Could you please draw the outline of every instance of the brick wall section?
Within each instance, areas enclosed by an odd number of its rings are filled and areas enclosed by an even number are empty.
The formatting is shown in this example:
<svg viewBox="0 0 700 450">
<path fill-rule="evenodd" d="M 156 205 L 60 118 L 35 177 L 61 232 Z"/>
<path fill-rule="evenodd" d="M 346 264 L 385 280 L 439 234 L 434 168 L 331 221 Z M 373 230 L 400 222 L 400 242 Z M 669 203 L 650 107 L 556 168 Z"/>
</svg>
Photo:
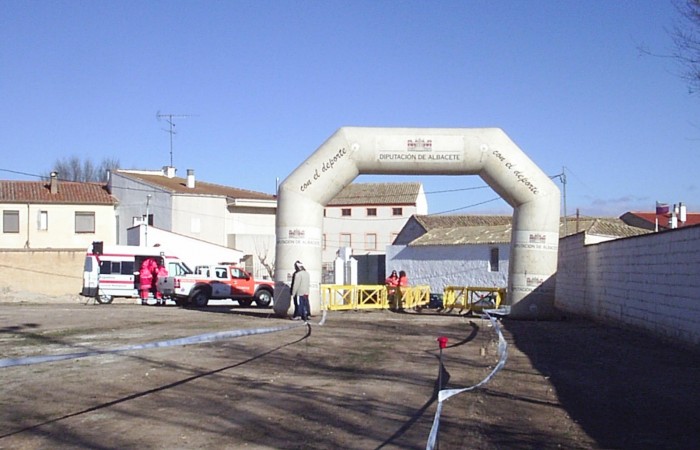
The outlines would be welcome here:
<svg viewBox="0 0 700 450">
<path fill-rule="evenodd" d="M 2 249 L 0 253 L 0 302 L 6 300 L 13 293 L 31 293 L 55 296 L 79 294 L 82 287 L 82 278 L 85 255 L 85 249 L 12 250 Z"/>
<path fill-rule="evenodd" d="M 700 225 L 662 232 L 585 246 L 583 233 L 560 240 L 558 270 L 556 280 L 556 305 L 560 310 L 586 316 L 599 321 L 640 328 L 667 338 L 675 338 L 694 345 L 700 344 Z"/>
</svg>

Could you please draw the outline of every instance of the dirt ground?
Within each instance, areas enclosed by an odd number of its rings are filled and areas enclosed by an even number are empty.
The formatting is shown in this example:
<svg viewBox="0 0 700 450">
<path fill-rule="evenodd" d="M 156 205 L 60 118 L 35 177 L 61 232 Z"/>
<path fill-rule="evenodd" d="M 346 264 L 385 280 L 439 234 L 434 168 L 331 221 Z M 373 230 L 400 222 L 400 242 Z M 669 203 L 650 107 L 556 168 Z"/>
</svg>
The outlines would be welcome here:
<svg viewBox="0 0 700 450">
<path fill-rule="evenodd" d="M 213 306 L 201 310 L 124 304 L 98 305 L 69 302 L 48 304 L 33 302 L 3 303 L 0 297 L 0 359 L 107 349 L 220 331 L 295 326 L 282 331 L 194 345 L 159 348 L 0 369 L 0 448 L 181 449 L 424 449 L 437 405 L 436 396 L 439 374 L 438 336 L 448 336 L 442 379 L 448 388 L 469 387 L 484 378 L 497 363 L 497 335 L 488 320 L 427 310 L 400 314 L 387 311 L 329 313 L 325 324 L 309 326 L 272 316 L 270 309 L 241 308 L 235 305 Z M 501 323 L 509 345 L 506 365 L 487 386 L 452 397 L 444 403 L 439 438 L 439 449 L 691 449 L 700 446 L 700 431 L 696 415 L 699 409 L 700 352 L 633 332 L 571 318 L 563 321 L 521 322 L 504 319 Z"/>
</svg>

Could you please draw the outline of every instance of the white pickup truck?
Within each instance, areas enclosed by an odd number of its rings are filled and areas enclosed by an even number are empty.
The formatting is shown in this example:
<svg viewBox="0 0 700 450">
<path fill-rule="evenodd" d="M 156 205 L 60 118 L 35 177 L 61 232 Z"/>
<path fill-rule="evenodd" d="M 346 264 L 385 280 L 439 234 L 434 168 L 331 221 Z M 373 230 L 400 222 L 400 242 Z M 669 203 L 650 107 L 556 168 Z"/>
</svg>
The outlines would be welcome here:
<svg viewBox="0 0 700 450">
<path fill-rule="evenodd" d="M 254 300 L 258 307 L 269 307 L 273 301 L 274 286 L 273 282 L 265 280 L 256 281 L 253 276 L 243 269 L 232 264 L 217 264 L 215 265 L 200 265 L 195 267 L 193 273 L 179 276 L 170 276 L 158 279 L 158 288 L 164 296 L 172 298 L 179 305 L 191 304 L 198 307 L 203 307 L 207 305 L 210 299 L 227 299 L 236 300 L 242 306 L 249 307 Z"/>
</svg>

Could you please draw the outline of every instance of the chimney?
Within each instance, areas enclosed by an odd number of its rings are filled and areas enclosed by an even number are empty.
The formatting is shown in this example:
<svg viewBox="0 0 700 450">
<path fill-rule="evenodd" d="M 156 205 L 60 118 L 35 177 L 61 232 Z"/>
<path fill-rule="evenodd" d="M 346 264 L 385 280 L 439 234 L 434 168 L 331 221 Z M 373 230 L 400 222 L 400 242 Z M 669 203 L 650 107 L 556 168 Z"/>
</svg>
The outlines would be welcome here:
<svg viewBox="0 0 700 450">
<path fill-rule="evenodd" d="M 58 192 L 58 173 L 54 171 L 50 173 L 50 193 L 53 194 L 57 194 Z"/>
<path fill-rule="evenodd" d="M 680 204 L 679 202 L 679 220 L 683 225 L 687 220 L 687 209 L 685 205 L 681 202 Z"/>
<path fill-rule="evenodd" d="M 678 226 L 678 215 L 679 209 L 674 203 L 673 207 L 670 220 L 669 225 L 671 229 L 676 229 Z"/>
<path fill-rule="evenodd" d="M 192 169 L 187 169 L 187 175 L 186 184 L 187 188 L 194 189 L 195 187 L 195 181 L 194 170 Z"/>
<path fill-rule="evenodd" d="M 176 168 L 171 166 L 164 166 L 163 168 L 163 172 L 166 177 L 171 179 L 175 177 L 176 172 Z"/>
</svg>

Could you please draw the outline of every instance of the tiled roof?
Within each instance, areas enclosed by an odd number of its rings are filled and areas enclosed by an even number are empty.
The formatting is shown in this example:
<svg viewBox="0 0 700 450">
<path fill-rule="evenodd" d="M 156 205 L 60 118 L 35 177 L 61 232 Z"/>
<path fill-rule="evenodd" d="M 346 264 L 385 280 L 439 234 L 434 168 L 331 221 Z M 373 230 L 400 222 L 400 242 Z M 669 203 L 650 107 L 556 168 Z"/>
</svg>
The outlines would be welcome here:
<svg viewBox="0 0 700 450">
<path fill-rule="evenodd" d="M 437 228 L 471 227 L 478 226 L 491 226 L 511 224 L 512 216 L 490 215 L 415 215 L 416 220 L 428 231 Z"/>
<path fill-rule="evenodd" d="M 577 219 L 569 218 L 567 225 L 566 234 L 562 222 L 560 226 L 560 237 L 573 234 L 584 231 L 588 234 L 613 237 L 618 238 L 635 236 L 649 233 L 649 230 L 644 229 L 628 225 L 618 218 L 588 218 L 580 218 L 577 225 Z"/>
<path fill-rule="evenodd" d="M 126 170 L 117 170 L 119 174 L 125 177 L 142 181 L 154 187 L 157 187 L 175 193 L 195 195 L 216 195 L 236 199 L 265 200 L 276 200 L 275 196 L 271 194 L 225 186 L 195 180 L 195 188 L 188 188 L 186 178 L 178 177 L 169 178 L 160 174 L 147 174 L 131 172 Z"/>
<path fill-rule="evenodd" d="M 411 242 L 409 246 L 434 245 L 494 244 L 505 244 L 510 242 L 512 229 L 510 216 L 462 215 L 447 215 L 443 216 L 414 216 L 418 222 L 423 225 L 427 232 Z M 560 223 L 560 237 L 584 231 L 589 234 L 618 238 L 650 233 L 648 230 L 630 226 L 617 218 L 603 218 L 586 217 L 577 219 L 568 218 L 566 230 L 562 219 Z"/>
<path fill-rule="evenodd" d="M 406 182 L 404 183 L 352 183 L 348 185 L 329 202 L 327 206 L 371 205 L 412 205 L 416 203 L 421 187 L 421 183 L 417 182 Z"/>
<path fill-rule="evenodd" d="M 511 238 L 511 225 L 494 225 L 490 226 L 470 226 L 439 228 L 435 228 L 416 239 L 409 244 L 410 246 L 433 245 L 453 245 L 476 244 L 494 244 L 509 243 Z"/>
<path fill-rule="evenodd" d="M 105 185 L 97 183 L 78 182 L 58 181 L 58 191 L 55 195 L 50 192 L 49 182 L 37 181 L 20 181 L 0 180 L 0 203 L 58 204 L 78 204 L 111 205 L 117 204 L 117 200 L 108 193 Z"/>
<path fill-rule="evenodd" d="M 671 214 L 662 214 L 658 215 L 654 212 L 628 212 L 619 217 L 627 223 L 633 223 L 642 226 L 646 223 L 646 227 L 650 229 L 655 229 L 657 218 L 658 220 L 660 229 L 666 229 L 670 228 L 670 224 Z M 700 224 L 700 213 L 686 213 L 686 222 L 682 224 L 679 222 L 678 227 Z"/>
</svg>

